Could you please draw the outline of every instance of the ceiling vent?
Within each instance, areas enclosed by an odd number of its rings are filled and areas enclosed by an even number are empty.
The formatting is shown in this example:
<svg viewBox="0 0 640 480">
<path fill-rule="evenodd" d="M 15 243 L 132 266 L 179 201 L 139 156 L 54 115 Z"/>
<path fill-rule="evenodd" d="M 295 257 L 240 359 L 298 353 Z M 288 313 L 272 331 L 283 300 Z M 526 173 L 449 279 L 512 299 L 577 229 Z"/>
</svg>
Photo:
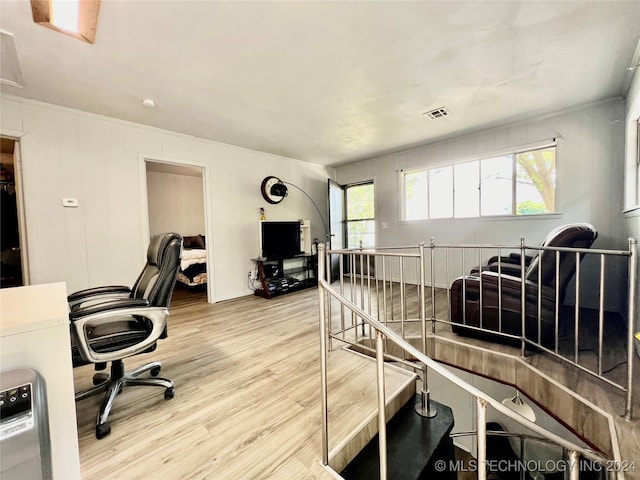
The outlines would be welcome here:
<svg viewBox="0 0 640 480">
<path fill-rule="evenodd" d="M 424 115 L 425 115 L 432 119 L 437 119 L 443 117 L 450 115 L 449 114 L 445 107 L 441 107 L 424 113 Z"/>
<path fill-rule="evenodd" d="M 0 83 L 21 88 L 23 87 L 23 77 L 13 34 L 4 31 L 0 31 Z"/>
</svg>

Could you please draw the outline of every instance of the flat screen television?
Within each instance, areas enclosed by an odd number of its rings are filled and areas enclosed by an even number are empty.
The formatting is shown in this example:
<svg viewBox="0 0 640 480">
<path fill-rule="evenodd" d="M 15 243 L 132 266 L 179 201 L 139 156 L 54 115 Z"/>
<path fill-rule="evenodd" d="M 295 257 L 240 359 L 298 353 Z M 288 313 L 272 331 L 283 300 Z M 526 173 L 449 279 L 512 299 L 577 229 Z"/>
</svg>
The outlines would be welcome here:
<svg viewBox="0 0 640 480">
<path fill-rule="evenodd" d="M 300 246 L 301 239 L 300 232 L 300 221 L 263 221 L 261 225 L 262 243 L 262 256 L 268 259 L 277 259 L 290 258 L 302 253 Z"/>
</svg>

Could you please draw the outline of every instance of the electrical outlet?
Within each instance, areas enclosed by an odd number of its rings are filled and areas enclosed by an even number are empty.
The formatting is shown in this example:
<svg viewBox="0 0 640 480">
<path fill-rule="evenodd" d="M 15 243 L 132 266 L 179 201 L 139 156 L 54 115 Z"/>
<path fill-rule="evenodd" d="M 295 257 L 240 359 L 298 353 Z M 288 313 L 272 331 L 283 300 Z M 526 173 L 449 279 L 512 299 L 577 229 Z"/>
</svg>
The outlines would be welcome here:
<svg viewBox="0 0 640 480">
<path fill-rule="evenodd" d="M 251 280 L 253 279 L 253 273 L 254 272 L 250 271 L 248 273 L 248 279 Z"/>
</svg>

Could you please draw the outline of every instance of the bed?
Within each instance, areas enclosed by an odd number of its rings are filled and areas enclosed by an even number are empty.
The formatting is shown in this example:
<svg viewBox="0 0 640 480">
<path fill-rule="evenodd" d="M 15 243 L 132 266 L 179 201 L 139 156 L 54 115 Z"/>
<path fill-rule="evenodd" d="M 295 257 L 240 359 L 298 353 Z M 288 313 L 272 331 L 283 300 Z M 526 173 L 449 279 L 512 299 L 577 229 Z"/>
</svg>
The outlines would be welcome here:
<svg viewBox="0 0 640 480">
<path fill-rule="evenodd" d="M 205 239 L 204 235 L 196 235 L 194 236 L 183 236 L 183 252 L 180 271 L 177 278 L 178 282 L 183 285 L 189 287 L 195 287 L 207 284 L 207 278 L 206 263 L 207 257 Z"/>
</svg>

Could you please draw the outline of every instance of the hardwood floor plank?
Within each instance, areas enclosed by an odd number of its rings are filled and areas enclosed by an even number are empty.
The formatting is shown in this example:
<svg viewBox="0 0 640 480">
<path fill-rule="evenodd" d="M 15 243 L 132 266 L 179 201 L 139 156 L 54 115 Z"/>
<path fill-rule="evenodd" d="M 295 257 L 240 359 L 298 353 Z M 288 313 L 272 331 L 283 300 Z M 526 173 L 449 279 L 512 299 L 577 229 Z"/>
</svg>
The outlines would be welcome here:
<svg viewBox="0 0 640 480">
<path fill-rule="evenodd" d="M 251 296 L 210 305 L 206 303 L 206 294 L 176 290 L 172 303 L 168 338 L 158 343 L 156 351 L 129 359 L 125 362 L 128 370 L 153 360 L 162 361 L 162 375 L 176 383 L 176 398 L 165 402 L 162 389 L 150 387 L 130 387 L 117 398 L 110 419 L 113 433 L 102 440 L 95 440 L 94 423 L 101 396 L 86 399 L 76 404 L 83 479 L 249 479 L 334 479 L 321 465 L 321 432 L 318 307 L 317 290 L 309 289 L 269 300 Z M 357 427 L 368 422 L 376 407 L 375 367 L 371 359 L 364 361 L 354 354 L 343 351 L 336 340 L 329 359 L 329 387 L 330 449 L 334 449 Z M 584 378 L 575 369 L 552 362 L 541 355 L 531 355 L 528 360 L 611 413 L 620 412 L 620 394 L 610 395 L 600 382 Z M 640 421 L 626 422 L 616 419 L 623 458 L 632 461 L 640 451 Z M 436 330 L 444 338 L 518 355 L 518 349 L 454 335 L 448 325 L 438 324 Z M 90 386 L 94 368 L 86 366 L 74 370 L 77 391 Z M 436 317 L 445 318 L 448 310 L 446 291 L 439 289 L 436 293 Z M 387 392 L 400 389 L 407 378 L 386 370 Z M 409 293 L 406 305 L 407 318 L 417 318 L 418 306 L 415 295 Z M 406 324 L 408 336 L 421 333 L 420 323 Z M 339 306 L 332 308 L 334 326 L 338 324 Z M 640 395 L 636 394 L 636 418 L 640 417 Z M 427 313 L 431 313 L 430 292 L 427 299 Z M 635 366 L 634 375 L 638 376 L 640 366 Z M 391 327 L 399 332 L 400 324 Z"/>
<path fill-rule="evenodd" d="M 190 293 L 177 290 L 172 301 L 168 338 L 160 342 L 154 352 L 134 357 L 125 362 L 128 370 L 152 360 L 162 361 L 161 376 L 172 379 L 176 384 L 175 398 L 165 401 L 162 388 L 128 387 L 116 400 L 110 419 L 112 433 L 101 441 L 94 437 L 94 423 L 101 395 L 77 402 L 77 410 L 82 474 L 84 479 L 235 479 L 317 479 L 334 478 L 321 465 L 321 421 L 317 290 L 311 289 L 269 300 L 250 296 L 209 306 L 204 293 Z M 375 365 L 371 360 L 337 349 L 330 358 L 330 424 L 332 445 L 336 444 L 376 409 Z M 76 390 L 91 386 L 92 365 L 75 369 Z M 410 375 L 385 372 L 389 392 L 402 387 Z"/>
</svg>

